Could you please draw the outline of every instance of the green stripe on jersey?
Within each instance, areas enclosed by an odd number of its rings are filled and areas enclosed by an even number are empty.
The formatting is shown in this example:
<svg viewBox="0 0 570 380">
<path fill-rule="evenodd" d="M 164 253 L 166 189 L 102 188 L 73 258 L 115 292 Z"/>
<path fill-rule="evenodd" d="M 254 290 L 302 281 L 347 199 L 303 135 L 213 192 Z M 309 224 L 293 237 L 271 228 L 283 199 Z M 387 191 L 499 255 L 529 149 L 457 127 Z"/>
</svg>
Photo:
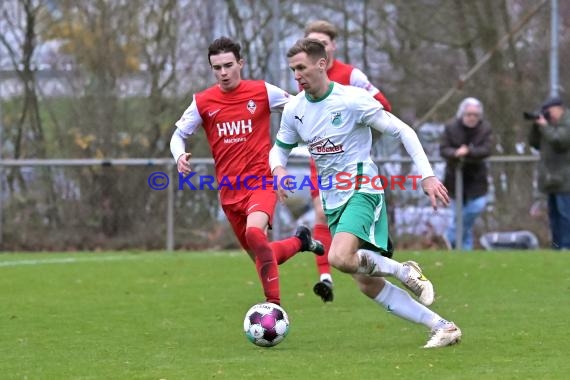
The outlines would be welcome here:
<svg viewBox="0 0 570 380">
<path fill-rule="evenodd" d="M 334 87 L 334 82 L 331 81 L 325 94 L 318 98 L 314 98 L 305 92 L 305 97 L 309 102 L 314 103 L 319 102 L 323 100 L 328 97 L 331 93 Z"/>
<path fill-rule="evenodd" d="M 356 191 L 360 190 L 361 186 L 361 182 L 359 179 L 363 174 L 363 162 L 358 162 L 357 165 L 357 171 L 355 181 L 356 179 L 356 184 L 355 189 Z"/>
<path fill-rule="evenodd" d="M 298 143 L 291 144 L 287 144 L 283 142 L 279 141 L 281 140 L 276 140 L 276 145 L 280 147 L 281 148 L 290 150 L 298 146 Z"/>
</svg>

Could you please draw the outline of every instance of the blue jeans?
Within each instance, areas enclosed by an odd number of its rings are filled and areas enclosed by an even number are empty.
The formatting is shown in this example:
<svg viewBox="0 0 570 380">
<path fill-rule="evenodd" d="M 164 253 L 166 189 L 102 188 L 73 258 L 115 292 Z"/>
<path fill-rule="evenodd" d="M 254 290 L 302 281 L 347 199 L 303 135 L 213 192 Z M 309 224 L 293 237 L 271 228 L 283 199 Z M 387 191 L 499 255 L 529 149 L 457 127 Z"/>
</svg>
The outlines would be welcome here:
<svg viewBox="0 0 570 380">
<path fill-rule="evenodd" d="M 548 210 L 552 239 L 552 249 L 570 249 L 570 194 L 566 193 L 550 193 L 548 196 Z"/>
<path fill-rule="evenodd" d="M 463 203 L 463 213 L 462 217 L 463 223 L 462 246 L 463 250 L 473 250 L 473 227 L 476 219 L 485 209 L 487 202 L 487 196 L 485 195 L 480 197 L 468 200 Z M 455 209 L 456 205 L 454 200 L 452 200 L 449 207 L 451 208 L 452 220 L 450 226 L 447 231 L 446 237 L 454 249 L 456 246 L 456 240 Z"/>
</svg>

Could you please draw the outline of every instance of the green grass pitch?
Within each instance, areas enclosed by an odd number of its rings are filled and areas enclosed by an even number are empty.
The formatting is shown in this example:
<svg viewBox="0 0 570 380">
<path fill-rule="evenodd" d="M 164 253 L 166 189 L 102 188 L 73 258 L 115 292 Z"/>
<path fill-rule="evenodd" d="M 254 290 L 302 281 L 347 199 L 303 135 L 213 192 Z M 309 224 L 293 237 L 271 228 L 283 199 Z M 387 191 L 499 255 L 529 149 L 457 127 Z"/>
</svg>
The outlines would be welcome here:
<svg viewBox="0 0 570 380">
<path fill-rule="evenodd" d="M 462 344 L 432 351 L 420 348 L 429 337 L 425 327 L 400 320 L 360 294 L 349 276 L 335 272 L 335 303 L 323 304 L 311 291 L 317 275 L 313 257 L 305 252 L 280 267 L 282 302 L 291 320 L 290 333 L 283 343 L 273 348 L 259 348 L 247 341 L 242 330 L 243 315 L 251 305 L 264 300 L 254 267 L 243 252 L 152 253 L 120 252 L 48 254 L 0 254 L 0 379 L 13 379 L 310 379 L 567 379 L 570 371 L 570 255 L 547 251 L 454 253 L 425 252 L 396 252 L 397 260 L 414 259 L 422 265 L 427 276 L 434 282 L 437 297 L 432 309 L 460 325 L 464 335 Z"/>
</svg>

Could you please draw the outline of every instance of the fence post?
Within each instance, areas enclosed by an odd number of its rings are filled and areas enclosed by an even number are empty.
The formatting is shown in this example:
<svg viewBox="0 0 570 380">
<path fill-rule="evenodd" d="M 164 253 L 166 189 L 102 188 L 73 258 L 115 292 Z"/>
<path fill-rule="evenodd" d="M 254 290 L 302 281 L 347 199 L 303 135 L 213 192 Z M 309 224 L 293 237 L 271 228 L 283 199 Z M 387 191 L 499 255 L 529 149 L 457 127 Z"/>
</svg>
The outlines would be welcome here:
<svg viewBox="0 0 570 380">
<path fill-rule="evenodd" d="M 167 189 L 167 202 L 166 225 L 166 251 L 174 251 L 174 195 L 175 179 L 174 174 L 173 165 L 168 165 L 167 174 L 170 179 L 170 183 Z"/>
<path fill-rule="evenodd" d="M 550 58 L 549 62 L 550 66 L 550 97 L 558 97 L 560 88 L 559 79 L 559 34 L 561 33 L 559 27 L 559 13 L 558 0 L 551 0 L 551 11 L 550 34 Z"/>
<path fill-rule="evenodd" d="M 455 221 L 456 225 L 455 248 L 457 250 L 461 250 L 463 247 L 463 205 L 464 194 L 463 183 L 463 160 L 460 160 L 457 165 L 455 169 Z"/>
<path fill-rule="evenodd" d="M 0 164 L 0 251 L 2 250 L 3 246 L 3 229 L 4 208 L 4 204 L 3 200 L 4 196 L 3 186 L 4 180 L 4 166 Z M 0 155 L 0 160 L 2 160 L 2 158 Z M 0 144 L 2 143 L 0 140 Z"/>
<path fill-rule="evenodd" d="M 5 170 L 4 165 L 0 165 L 0 250 L 2 250 L 3 244 L 3 233 L 4 227 L 3 223 L 4 211 L 4 204 L 3 200 L 4 196 L 3 186 L 4 180 L 4 174 Z M 4 130 L 3 126 L 2 103 L 2 98 L 0 95 L 0 161 L 3 160 L 3 145 L 4 141 L 3 134 Z"/>
</svg>

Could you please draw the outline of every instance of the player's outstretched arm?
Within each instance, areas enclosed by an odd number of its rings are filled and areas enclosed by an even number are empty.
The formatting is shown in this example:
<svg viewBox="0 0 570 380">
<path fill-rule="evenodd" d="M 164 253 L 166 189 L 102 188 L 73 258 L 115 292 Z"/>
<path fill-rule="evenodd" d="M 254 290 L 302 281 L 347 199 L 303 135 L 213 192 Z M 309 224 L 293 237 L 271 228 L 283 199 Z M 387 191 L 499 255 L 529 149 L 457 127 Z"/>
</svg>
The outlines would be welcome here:
<svg viewBox="0 0 570 380">
<path fill-rule="evenodd" d="M 394 115 L 386 111 L 382 110 L 376 113 L 371 123 L 372 127 L 384 133 L 388 133 L 398 138 L 402 143 L 418 169 L 422 177 L 422 182 L 421 184 L 425 194 L 429 196 L 432 207 L 437 211 L 437 200 L 439 200 L 445 205 L 449 205 L 449 197 L 448 192 L 444 185 L 435 176 L 426 154 L 421 144 L 417 135 L 413 129 Z"/>
</svg>

